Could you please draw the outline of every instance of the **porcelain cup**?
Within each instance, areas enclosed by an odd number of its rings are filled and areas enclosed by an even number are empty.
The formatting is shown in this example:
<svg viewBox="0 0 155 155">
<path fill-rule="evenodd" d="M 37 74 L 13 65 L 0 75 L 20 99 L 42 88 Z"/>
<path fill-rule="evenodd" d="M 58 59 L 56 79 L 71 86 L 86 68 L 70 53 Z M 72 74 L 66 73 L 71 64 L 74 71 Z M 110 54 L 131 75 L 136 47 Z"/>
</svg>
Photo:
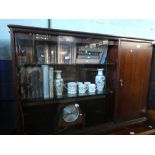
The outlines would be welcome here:
<svg viewBox="0 0 155 155">
<path fill-rule="evenodd" d="M 81 83 L 78 85 L 78 93 L 81 94 L 85 94 L 87 89 L 85 84 Z"/>
<path fill-rule="evenodd" d="M 88 93 L 90 94 L 95 93 L 96 89 L 96 85 L 94 84 L 89 84 L 88 89 Z"/>
<path fill-rule="evenodd" d="M 83 84 L 83 82 L 77 82 L 77 86 L 81 84 Z"/>
<path fill-rule="evenodd" d="M 91 85 L 91 82 L 87 81 L 85 82 L 84 83 L 86 87 L 87 90 L 89 86 L 90 83 Z"/>
<path fill-rule="evenodd" d="M 67 85 L 67 90 L 68 94 L 72 95 L 76 95 L 77 93 L 77 83 L 75 82 L 68 82 Z"/>
</svg>

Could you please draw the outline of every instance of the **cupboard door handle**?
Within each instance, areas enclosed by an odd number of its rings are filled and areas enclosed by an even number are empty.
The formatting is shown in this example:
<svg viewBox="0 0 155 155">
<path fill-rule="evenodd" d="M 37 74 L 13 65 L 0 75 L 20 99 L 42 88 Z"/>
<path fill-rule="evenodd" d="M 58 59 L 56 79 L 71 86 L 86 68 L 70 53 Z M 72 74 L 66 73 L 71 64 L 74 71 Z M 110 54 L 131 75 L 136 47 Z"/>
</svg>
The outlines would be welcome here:
<svg viewBox="0 0 155 155">
<path fill-rule="evenodd" d="M 124 84 L 123 83 L 123 79 L 120 79 L 120 85 L 122 88 Z"/>
</svg>

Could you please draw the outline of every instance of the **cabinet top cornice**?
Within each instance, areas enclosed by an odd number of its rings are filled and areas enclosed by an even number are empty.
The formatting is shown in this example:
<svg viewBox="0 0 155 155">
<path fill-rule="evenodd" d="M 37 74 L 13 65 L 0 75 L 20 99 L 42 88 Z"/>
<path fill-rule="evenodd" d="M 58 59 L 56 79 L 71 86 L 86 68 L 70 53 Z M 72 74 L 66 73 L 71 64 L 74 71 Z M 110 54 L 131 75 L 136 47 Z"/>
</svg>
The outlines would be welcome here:
<svg viewBox="0 0 155 155">
<path fill-rule="evenodd" d="M 51 35 L 49 34 L 58 35 L 68 35 L 78 37 L 89 37 L 102 38 L 111 40 L 115 40 L 116 41 L 121 39 L 122 40 L 136 41 L 143 42 L 148 42 L 152 43 L 154 40 L 142 38 L 138 38 L 123 36 L 119 36 L 104 34 L 99 33 L 85 32 L 77 31 L 67 30 L 57 29 L 47 28 L 35 27 L 19 25 L 13 25 L 11 24 L 7 26 L 14 32 L 21 32 L 38 33 L 48 34 Z"/>
</svg>

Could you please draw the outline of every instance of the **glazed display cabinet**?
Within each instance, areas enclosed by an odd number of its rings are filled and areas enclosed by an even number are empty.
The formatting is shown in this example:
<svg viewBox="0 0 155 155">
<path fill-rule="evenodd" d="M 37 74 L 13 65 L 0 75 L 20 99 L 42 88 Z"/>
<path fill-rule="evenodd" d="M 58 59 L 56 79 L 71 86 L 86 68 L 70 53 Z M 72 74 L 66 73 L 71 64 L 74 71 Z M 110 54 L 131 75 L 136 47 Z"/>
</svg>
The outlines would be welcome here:
<svg viewBox="0 0 155 155">
<path fill-rule="evenodd" d="M 17 130 L 19 134 L 104 134 L 108 133 L 112 130 L 134 124 L 143 123 L 147 120 L 146 115 L 147 98 L 152 54 L 152 40 L 120 37 L 100 34 L 79 32 L 63 30 L 39 28 L 14 25 L 9 25 L 11 38 L 14 73 L 14 80 L 16 87 L 17 117 Z"/>
</svg>

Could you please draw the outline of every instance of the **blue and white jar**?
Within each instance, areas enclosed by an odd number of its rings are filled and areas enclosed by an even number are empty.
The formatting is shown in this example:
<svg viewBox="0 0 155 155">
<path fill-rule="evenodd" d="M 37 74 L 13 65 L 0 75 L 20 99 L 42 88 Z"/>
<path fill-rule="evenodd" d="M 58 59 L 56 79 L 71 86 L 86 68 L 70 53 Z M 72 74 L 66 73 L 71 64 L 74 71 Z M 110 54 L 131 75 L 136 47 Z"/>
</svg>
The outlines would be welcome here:
<svg viewBox="0 0 155 155">
<path fill-rule="evenodd" d="M 103 74 L 103 69 L 97 69 L 98 71 L 98 73 L 95 78 L 95 81 L 97 89 L 97 93 L 102 93 L 105 85 L 105 76 Z"/>
</svg>

